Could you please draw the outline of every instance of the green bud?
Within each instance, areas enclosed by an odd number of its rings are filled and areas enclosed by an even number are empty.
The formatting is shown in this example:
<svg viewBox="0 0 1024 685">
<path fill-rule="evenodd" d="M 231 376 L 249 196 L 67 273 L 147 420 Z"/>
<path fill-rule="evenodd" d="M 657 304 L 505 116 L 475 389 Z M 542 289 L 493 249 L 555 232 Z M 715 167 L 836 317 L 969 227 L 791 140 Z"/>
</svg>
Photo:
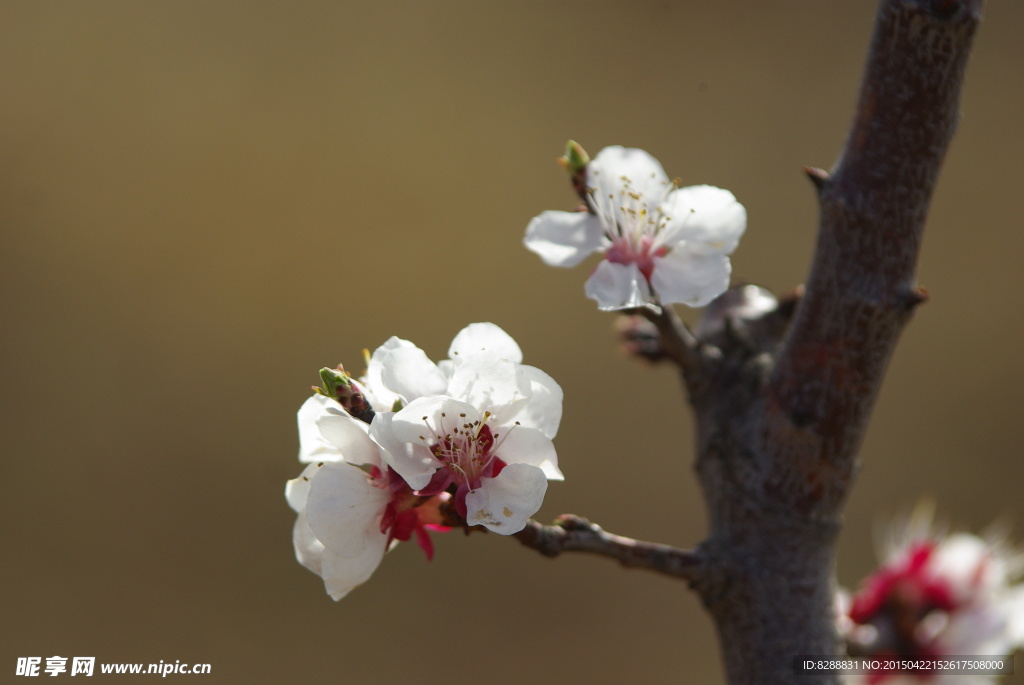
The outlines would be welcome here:
<svg viewBox="0 0 1024 685">
<path fill-rule="evenodd" d="M 320 376 L 323 384 L 323 388 L 314 388 L 315 392 L 338 401 L 345 410 L 352 416 L 367 423 L 372 421 L 374 412 L 365 397 L 362 389 L 340 365 L 336 369 L 324 368 L 320 370 Z"/>
<path fill-rule="evenodd" d="M 591 159 L 586 151 L 575 141 L 570 140 L 567 142 L 565 155 L 560 160 L 561 164 L 568 171 L 570 175 L 575 176 L 584 172 Z"/>
<path fill-rule="evenodd" d="M 351 378 L 342 368 L 334 369 L 324 367 L 319 373 L 323 386 L 323 391 L 319 393 L 336 399 L 340 396 L 349 394 L 351 390 Z"/>
</svg>

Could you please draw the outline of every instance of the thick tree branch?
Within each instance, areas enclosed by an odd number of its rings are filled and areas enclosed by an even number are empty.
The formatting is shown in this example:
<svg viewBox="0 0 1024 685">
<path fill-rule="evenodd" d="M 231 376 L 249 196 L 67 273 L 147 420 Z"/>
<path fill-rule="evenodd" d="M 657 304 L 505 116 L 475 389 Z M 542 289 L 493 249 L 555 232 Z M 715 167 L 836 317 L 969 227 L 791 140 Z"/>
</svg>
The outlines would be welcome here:
<svg viewBox="0 0 1024 685">
<path fill-rule="evenodd" d="M 947 148 L 959 118 L 960 88 L 981 0 L 901 0 L 882 3 L 853 125 L 841 156 L 831 176 L 819 170 L 807 170 L 819 193 L 821 216 L 817 247 L 804 298 L 771 379 L 767 409 L 772 414 L 771 439 L 792 442 L 793 433 L 809 439 L 801 455 L 782 449 L 780 458 L 813 460 L 814 468 L 827 468 L 833 477 L 802 494 L 802 506 L 809 511 L 835 512 L 848 492 L 855 454 L 884 371 L 899 334 L 915 306 L 926 298 L 914 284 L 914 271 L 929 202 Z"/>
<path fill-rule="evenodd" d="M 676 548 L 665 545 L 645 542 L 608 533 L 595 524 L 574 515 L 563 515 L 556 520 L 554 525 L 545 526 L 532 520 L 528 521 L 526 528 L 515 535 L 523 545 L 530 547 L 549 557 L 555 557 L 564 552 L 583 552 L 605 556 L 618 560 L 623 566 L 646 569 L 696 582 L 700 577 L 702 567 L 700 555 L 696 552 Z"/>
<path fill-rule="evenodd" d="M 730 683 L 838 683 L 837 676 L 822 673 L 795 677 L 793 656 L 838 654 L 842 647 L 834 629 L 834 564 L 841 509 L 851 489 L 857 466 L 856 453 L 897 337 L 925 293 L 914 286 L 914 270 L 929 201 L 959 115 L 960 88 L 982 0 L 883 0 L 880 4 L 854 122 L 841 157 L 831 176 L 819 170 L 807 170 L 818 191 L 821 209 L 817 248 L 807 283 L 791 324 L 775 327 L 776 342 L 747 324 L 698 328 L 701 344 L 718 350 L 718 356 L 700 355 L 696 369 L 682 363 L 698 425 L 697 469 L 709 511 L 710 535 L 700 547 L 703 571 L 693 584 L 716 622 Z"/>
<path fill-rule="evenodd" d="M 680 369 L 697 418 L 698 438 L 696 467 L 709 512 L 710 532 L 698 551 L 692 552 L 611 535 L 579 517 L 564 517 L 549 527 L 531 521 L 516 538 L 547 556 L 580 550 L 685 579 L 699 594 L 716 624 L 730 684 L 839 683 L 838 675 L 826 673 L 795 674 L 793 657 L 839 655 L 844 648 L 836 632 L 834 564 L 841 510 L 853 484 L 859 447 L 887 365 L 901 330 L 926 294 L 914 285 L 914 271 L 931 195 L 959 116 L 960 87 L 983 0 L 881 0 L 854 121 L 843 152 L 832 174 L 812 168 L 806 170 L 818 193 L 821 212 L 816 251 L 805 287 L 779 302 L 757 287 L 735 288 L 709 307 L 694 336 L 671 311 L 639 311 L 658 332 L 628 323 L 622 335 L 636 355 L 653 360 L 671 360 Z"/>
</svg>

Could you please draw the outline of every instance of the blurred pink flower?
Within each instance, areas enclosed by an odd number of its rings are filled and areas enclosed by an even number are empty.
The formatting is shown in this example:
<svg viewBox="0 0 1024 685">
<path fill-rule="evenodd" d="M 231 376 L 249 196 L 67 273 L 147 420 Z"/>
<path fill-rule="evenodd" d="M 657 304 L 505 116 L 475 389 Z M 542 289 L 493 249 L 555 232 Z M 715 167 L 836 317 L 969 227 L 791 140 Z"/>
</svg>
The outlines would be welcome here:
<svg viewBox="0 0 1024 685">
<path fill-rule="evenodd" d="M 931 530 L 930 521 L 896 528 L 883 565 L 863 582 L 860 589 L 847 600 L 842 626 L 853 651 L 867 656 L 900 657 L 905 658 L 983 655 L 1007 656 L 1024 643 L 1024 585 L 1013 584 L 1021 572 L 1021 558 L 1001 542 L 963 533 L 940 536 Z M 868 675 L 865 682 L 894 684 L 924 681 L 965 685 L 992 681 L 990 675 L 915 674 L 879 672 Z M 865 679 L 850 678 L 849 683 Z"/>
</svg>

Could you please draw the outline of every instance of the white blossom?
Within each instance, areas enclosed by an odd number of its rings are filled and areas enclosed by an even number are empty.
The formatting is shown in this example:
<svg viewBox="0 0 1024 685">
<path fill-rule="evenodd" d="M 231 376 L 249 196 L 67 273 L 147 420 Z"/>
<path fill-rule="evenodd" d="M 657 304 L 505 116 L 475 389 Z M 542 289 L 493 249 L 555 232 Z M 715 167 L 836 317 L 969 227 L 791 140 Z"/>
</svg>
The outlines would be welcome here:
<svg viewBox="0 0 1024 685">
<path fill-rule="evenodd" d="M 587 165 L 585 190 L 588 212 L 545 211 L 530 222 L 523 244 L 551 266 L 572 267 L 594 252 L 604 252 L 604 258 L 589 277 L 584 291 L 606 311 L 680 302 L 695 307 L 704 306 L 727 289 L 731 270 L 730 257 L 746 227 L 746 211 L 729 191 L 706 185 L 679 187 L 669 180 L 659 162 L 643 150 L 614 146 L 605 148 Z"/>
<path fill-rule="evenodd" d="M 337 601 L 371 577 L 393 540 L 406 540 L 414 532 L 429 558 L 433 551 L 423 527 L 440 522 L 436 504 L 412 495 L 410 488 L 387 468 L 381 457 L 379 448 L 368 436 L 368 426 L 348 415 L 337 402 L 321 395 L 314 395 L 303 404 L 298 413 L 300 443 L 299 460 L 308 464 L 299 478 L 288 481 L 285 492 L 288 503 L 298 515 L 293 531 L 293 543 L 298 561 L 323 579 L 328 594 Z"/>
<path fill-rule="evenodd" d="M 436 365 L 417 347 L 394 346 L 382 355 L 381 383 L 403 401 L 404 407 L 396 412 L 378 412 L 369 433 L 383 449 L 384 460 L 419 494 L 427 497 L 452 490 L 456 511 L 471 525 L 482 525 L 503 535 L 518 532 L 541 505 L 549 479 L 562 480 L 552 440 L 560 423 L 562 392 L 557 383 L 541 370 L 522 364 L 522 353 L 513 339 L 493 323 L 467 325 L 452 342 L 448 360 Z"/>
</svg>

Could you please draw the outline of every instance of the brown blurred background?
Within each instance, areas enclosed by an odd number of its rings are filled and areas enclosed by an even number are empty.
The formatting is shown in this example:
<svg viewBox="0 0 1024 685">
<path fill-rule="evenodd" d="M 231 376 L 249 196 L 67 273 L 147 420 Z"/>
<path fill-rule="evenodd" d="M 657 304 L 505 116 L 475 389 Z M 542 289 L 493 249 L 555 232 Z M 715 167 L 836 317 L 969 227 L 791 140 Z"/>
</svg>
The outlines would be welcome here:
<svg viewBox="0 0 1024 685">
<path fill-rule="evenodd" d="M 571 209 L 574 198 L 555 160 L 570 136 L 594 152 L 611 143 L 647 148 L 673 177 L 730 188 L 749 210 L 749 230 L 734 258 L 734 276 L 783 292 L 804 279 L 814 239 L 817 207 L 801 165 L 831 166 L 844 140 L 871 26 L 875 2 L 501 2 L 3 2 L 0 11 L 3 426 L 4 435 L 2 680 L 11 676 L 18 656 L 96 656 L 100 662 L 210 662 L 204 683 L 668 683 L 721 681 L 716 639 L 699 603 L 682 584 L 595 558 L 546 559 L 496 535 L 442 536 L 433 564 L 411 545 L 391 553 L 370 582 L 336 605 L 293 557 L 283 482 L 298 474 L 294 414 L 324 364 L 360 368 L 362 351 L 397 333 L 442 358 L 452 335 L 468 322 L 493 320 L 519 340 L 528 361 L 551 373 L 566 390 L 565 417 L 556 443 L 567 481 L 551 486 L 540 519 L 574 511 L 615 532 L 685 546 L 700 541 L 705 522 L 691 469 L 692 425 L 671 370 L 640 367 L 618 353 L 609 317 L 582 295 L 587 269 L 550 270 L 519 244 L 528 219 L 545 209 Z M 1005 0 L 990 5 L 968 76 L 963 121 L 937 190 L 920 265 L 920 281 L 933 294 L 900 341 L 863 450 L 864 468 L 847 516 L 838 574 L 852 586 L 873 566 L 873 527 L 926 495 L 935 496 L 946 519 L 972 529 L 1006 518 L 1024 538 L 1021 322 L 1021 160 L 1024 156 L 1024 6 Z"/>
</svg>

